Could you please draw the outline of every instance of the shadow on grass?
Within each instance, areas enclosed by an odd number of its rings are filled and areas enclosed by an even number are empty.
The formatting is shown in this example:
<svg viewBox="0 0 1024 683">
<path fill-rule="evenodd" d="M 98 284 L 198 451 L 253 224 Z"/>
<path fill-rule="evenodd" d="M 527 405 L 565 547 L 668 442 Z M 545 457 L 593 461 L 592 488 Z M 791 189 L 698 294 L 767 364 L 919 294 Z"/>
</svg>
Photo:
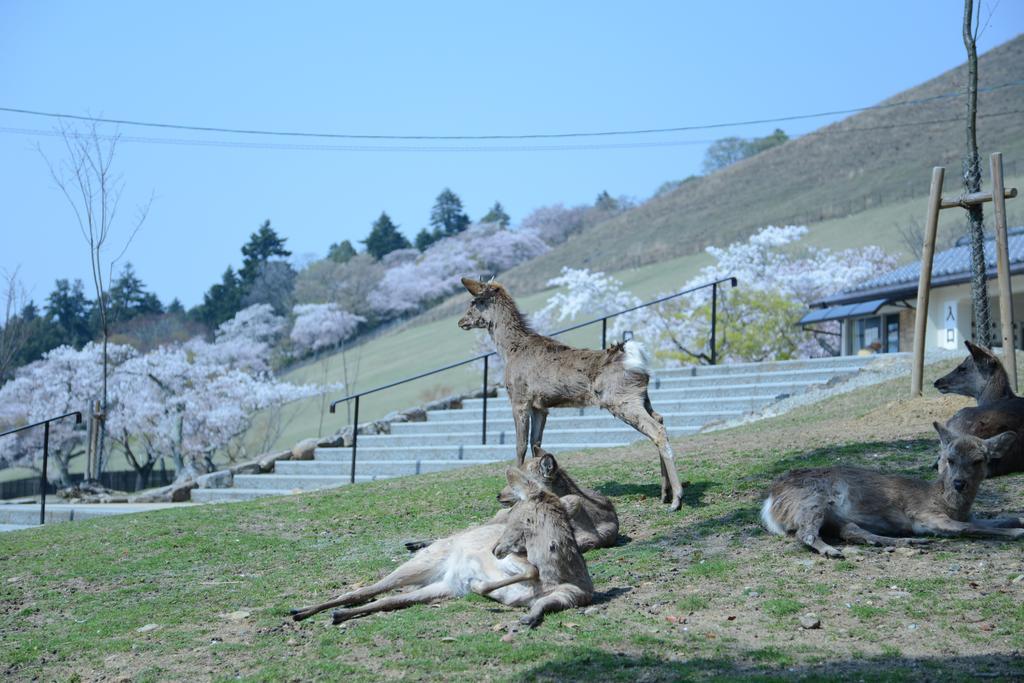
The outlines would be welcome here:
<svg viewBox="0 0 1024 683">
<path fill-rule="evenodd" d="M 609 481 L 596 487 L 599 492 L 609 497 L 640 496 L 655 500 L 660 500 L 661 493 L 660 484 L 641 484 L 623 483 L 616 481 Z M 704 507 L 702 499 L 705 493 L 713 484 L 712 482 L 701 481 L 685 484 L 683 491 L 683 503 L 689 507 Z"/>
<path fill-rule="evenodd" d="M 729 680 L 850 680 L 873 681 L 983 678 L 987 680 L 1019 680 L 1024 674 L 1024 663 L 1019 656 L 1007 655 L 990 655 L 916 658 L 897 656 L 838 660 L 812 665 L 794 665 L 787 654 L 772 647 L 738 653 L 738 657 L 707 658 L 671 660 L 651 655 L 636 656 L 581 648 L 562 658 L 553 660 L 518 673 L 510 680 L 521 681 L 554 680 L 649 681 L 673 681 L 723 677 Z"/>
</svg>

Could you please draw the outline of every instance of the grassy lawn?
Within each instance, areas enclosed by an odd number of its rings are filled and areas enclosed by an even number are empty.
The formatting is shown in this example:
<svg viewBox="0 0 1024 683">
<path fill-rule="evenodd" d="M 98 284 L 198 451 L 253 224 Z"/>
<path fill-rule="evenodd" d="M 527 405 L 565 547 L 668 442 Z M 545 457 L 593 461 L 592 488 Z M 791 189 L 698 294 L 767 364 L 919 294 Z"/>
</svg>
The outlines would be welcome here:
<svg viewBox="0 0 1024 683">
<path fill-rule="evenodd" d="M 756 522 L 763 491 L 774 476 L 792 467 L 847 462 L 926 476 L 936 446 L 929 424 L 962 403 L 944 396 L 901 401 L 905 379 L 853 392 L 770 420 L 678 441 L 681 471 L 690 482 L 683 512 L 670 515 L 658 502 L 656 453 L 650 444 L 563 456 L 560 461 L 579 480 L 613 497 L 621 518 L 621 544 L 586 555 L 597 593 L 594 607 L 553 614 L 535 631 L 516 630 L 519 611 L 477 597 L 374 616 L 332 628 L 328 613 L 297 625 L 286 619 L 287 610 L 376 579 L 405 558 L 402 539 L 446 534 L 491 516 L 503 469 L 491 466 L 251 503 L 199 507 L 54 526 L 0 536 L 0 668 L 6 680 L 282 680 L 395 678 L 497 680 L 675 680 L 692 678 L 916 680 L 981 676 L 1010 679 L 1024 675 L 1024 558 L 1020 544 L 949 539 L 911 552 L 850 548 L 844 561 L 824 560 L 792 541 L 766 535 Z M 977 504 L 982 513 L 1023 509 L 1024 475 L 987 481 Z M 812 611 L 822 627 L 804 631 L 798 620 Z"/>
</svg>

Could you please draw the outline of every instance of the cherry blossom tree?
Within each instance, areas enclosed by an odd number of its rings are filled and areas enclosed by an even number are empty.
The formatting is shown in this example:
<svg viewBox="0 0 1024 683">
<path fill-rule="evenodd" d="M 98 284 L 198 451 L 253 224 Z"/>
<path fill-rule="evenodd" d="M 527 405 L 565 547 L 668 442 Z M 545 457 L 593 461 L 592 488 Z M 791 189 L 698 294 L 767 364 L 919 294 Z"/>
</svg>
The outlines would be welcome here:
<svg viewBox="0 0 1024 683">
<path fill-rule="evenodd" d="M 349 365 L 344 342 L 349 339 L 366 319 L 343 310 L 335 304 L 305 304 L 296 306 L 292 309 L 296 317 L 289 337 L 299 353 L 312 351 L 318 355 L 323 350 L 341 345 L 340 355 L 342 360 L 343 386 L 354 387 L 356 377 L 349 377 Z M 339 385 L 330 385 L 326 382 L 330 357 L 324 356 L 319 359 L 321 367 L 320 419 L 318 429 L 318 436 L 322 435 L 324 412 L 327 393 Z M 358 360 L 353 373 L 358 374 Z"/>
</svg>

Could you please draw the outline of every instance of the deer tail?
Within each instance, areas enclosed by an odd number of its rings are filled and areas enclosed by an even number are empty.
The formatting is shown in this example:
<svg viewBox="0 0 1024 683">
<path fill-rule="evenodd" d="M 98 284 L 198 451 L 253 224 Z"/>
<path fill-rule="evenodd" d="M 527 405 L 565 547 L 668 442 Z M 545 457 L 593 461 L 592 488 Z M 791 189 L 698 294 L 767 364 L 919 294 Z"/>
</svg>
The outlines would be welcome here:
<svg viewBox="0 0 1024 683">
<path fill-rule="evenodd" d="M 633 340 L 625 342 L 624 347 L 625 355 L 623 359 L 623 365 L 626 370 L 649 374 L 648 366 L 649 360 L 646 349 L 642 343 Z"/>
<path fill-rule="evenodd" d="M 765 500 L 762 506 L 760 515 L 762 523 L 768 532 L 778 535 L 786 535 L 786 531 L 782 526 L 775 518 L 772 511 L 773 497 L 769 495 Z"/>
</svg>

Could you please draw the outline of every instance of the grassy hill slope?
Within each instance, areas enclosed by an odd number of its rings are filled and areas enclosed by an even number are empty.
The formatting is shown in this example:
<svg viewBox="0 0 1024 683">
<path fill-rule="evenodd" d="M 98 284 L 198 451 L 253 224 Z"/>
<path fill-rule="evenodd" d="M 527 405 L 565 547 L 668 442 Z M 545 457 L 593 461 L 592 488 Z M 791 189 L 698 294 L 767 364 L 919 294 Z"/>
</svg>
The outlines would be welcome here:
<svg viewBox="0 0 1024 683">
<path fill-rule="evenodd" d="M 772 224 L 813 224 L 927 192 L 931 166 L 940 165 L 947 167 L 947 193 L 959 192 L 958 178 L 964 146 L 964 97 L 938 99 L 923 105 L 880 109 L 863 112 L 684 185 L 573 238 L 549 253 L 514 269 L 503 278 L 517 289 L 528 289 L 552 276 L 564 265 L 616 270 L 701 251 L 708 245 L 723 245 L 747 237 L 756 227 Z M 1002 151 L 1006 161 L 1022 164 L 1015 172 L 1024 171 L 1024 85 L 979 94 L 979 145 L 987 178 L 988 153 Z M 1019 81 L 1024 70 L 1024 39 L 1023 35 L 979 57 L 980 88 Z M 962 66 L 880 103 L 885 105 L 965 91 L 966 66 Z"/>
<path fill-rule="evenodd" d="M 792 540 L 769 536 L 757 524 L 758 507 L 771 478 L 790 468 L 838 463 L 857 464 L 929 478 L 936 442 L 928 427 L 965 401 L 928 393 L 924 399 L 903 401 L 905 377 L 740 428 L 677 441 L 680 469 L 691 482 L 681 513 L 667 513 L 658 502 L 656 453 L 649 443 L 559 458 L 576 479 L 612 497 L 621 518 L 621 543 L 586 555 L 596 592 L 594 607 L 552 615 L 532 633 L 514 630 L 521 611 L 476 598 L 414 608 L 330 627 L 328 614 L 297 625 L 287 619 L 287 611 L 374 580 L 406 558 L 402 539 L 444 535 L 491 516 L 502 468 L 489 466 L 249 503 L 194 507 L 58 525 L 0 536 L 0 668 L 6 680 L 375 680 L 397 677 L 421 680 L 599 680 L 764 679 L 952 680 L 975 676 L 1011 681 L 1024 674 L 1019 653 L 1024 647 L 1021 543 L 944 539 L 917 551 L 851 548 L 844 560 L 824 560 Z M 1022 509 L 1024 474 L 986 481 L 977 507 L 985 514 Z M 818 616 L 822 627 L 803 631 L 797 619 L 810 611 Z M 928 369 L 931 378 L 952 365 Z"/>
</svg>

